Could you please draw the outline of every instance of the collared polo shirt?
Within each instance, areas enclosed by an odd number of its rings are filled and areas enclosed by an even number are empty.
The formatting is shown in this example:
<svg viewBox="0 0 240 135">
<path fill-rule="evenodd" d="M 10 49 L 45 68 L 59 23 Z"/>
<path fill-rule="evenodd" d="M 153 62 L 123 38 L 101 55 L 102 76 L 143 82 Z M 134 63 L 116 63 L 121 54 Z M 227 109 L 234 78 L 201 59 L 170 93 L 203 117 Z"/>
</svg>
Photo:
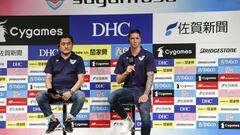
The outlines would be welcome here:
<svg viewBox="0 0 240 135">
<path fill-rule="evenodd" d="M 132 88 L 137 87 L 145 90 L 147 78 L 147 72 L 156 72 L 156 68 L 153 54 L 141 47 L 141 49 L 138 55 L 134 57 L 135 65 L 135 72 L 128 75 L 124 82 L 124 86 L 122 87 Z M 125 72 L 129 64 L 128 60 L 129 56 L 133 56 L 132 55 L 129 47 L 129 50 L 120 56 L 116 67 L 114 73 L 117 74 L 121 74 Z"/>
<path fill-rule="evenodd" d="M 81 57 L 72 52 L 72 53 L 69 58 L 66 59 L 66 60 L 62 58 L 60 54 L 53 56 L 49 59 L 45 68 L 44 72 L 52 74 L 53 80 L 52 84 L 55 89 L 68 89 L 72 88 L 75 83 L 77 82 L 78 78 L 78 74 L 85 74 L 85 68 L 83 60 Z"/>
</svg>

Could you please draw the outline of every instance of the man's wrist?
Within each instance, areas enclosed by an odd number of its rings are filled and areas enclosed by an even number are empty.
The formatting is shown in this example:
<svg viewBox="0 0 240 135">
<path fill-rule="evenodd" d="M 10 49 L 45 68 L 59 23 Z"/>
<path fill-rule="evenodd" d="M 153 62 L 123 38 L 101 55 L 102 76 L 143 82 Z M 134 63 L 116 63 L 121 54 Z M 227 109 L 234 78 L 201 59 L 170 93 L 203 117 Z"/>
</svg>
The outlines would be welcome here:
<svg viewBox="0 0 240 135">
<path fill-rule="evenodd" d="M 70 91 L 71 95 L 73 95 L 75 91 L 71 90 Z"/>
<path fill-rule="evenodd" d="M 126 76 L 130 73 L 126 71 L 122 74 Z"/>
</svg>

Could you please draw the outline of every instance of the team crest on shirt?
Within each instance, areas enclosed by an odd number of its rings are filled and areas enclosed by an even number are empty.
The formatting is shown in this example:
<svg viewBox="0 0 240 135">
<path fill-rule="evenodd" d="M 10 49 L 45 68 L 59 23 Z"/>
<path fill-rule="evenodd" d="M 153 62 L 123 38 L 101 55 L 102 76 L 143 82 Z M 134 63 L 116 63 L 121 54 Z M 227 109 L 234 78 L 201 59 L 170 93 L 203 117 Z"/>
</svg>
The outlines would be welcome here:
<svg viewBox="0 0 240 135">
<path fill-rule="evenodd" d="M 138 57 L 140 61 L 141 61 L 146 57 L 144 56 L 140 56 L 142 57 Z"/>
<path fill-rule="evenodd" d="M 76 63 L 77 60 L 70 59 L 70 62 L 72 65 Z"/>
</svg>

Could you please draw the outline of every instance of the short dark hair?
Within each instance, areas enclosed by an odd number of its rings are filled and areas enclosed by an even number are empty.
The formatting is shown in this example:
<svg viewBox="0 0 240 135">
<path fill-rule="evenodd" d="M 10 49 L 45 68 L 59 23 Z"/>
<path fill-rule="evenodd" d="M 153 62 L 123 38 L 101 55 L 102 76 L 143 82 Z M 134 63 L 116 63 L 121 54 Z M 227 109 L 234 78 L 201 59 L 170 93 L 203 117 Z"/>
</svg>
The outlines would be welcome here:
<svg viewBox="0 0 240 135">
<path fill-rule="evenodd" d="M 133 33 L 138 33 L 141 37 L 141 33 L 139 29 L 131 29 L 128 34 L 128 38 L 130 38 L 130 35 Z"/>
<path fill-rule="evenodd" d="M 73 44 L 73 37 L 71 35 L 67 34 L 62 34 L 64 35 L 59 36 L 57 40 L 58 40 L 58 46 L 60 44 L 61 40 L 61 39 L 65 38 L 69 38 Z"/>
</svg>

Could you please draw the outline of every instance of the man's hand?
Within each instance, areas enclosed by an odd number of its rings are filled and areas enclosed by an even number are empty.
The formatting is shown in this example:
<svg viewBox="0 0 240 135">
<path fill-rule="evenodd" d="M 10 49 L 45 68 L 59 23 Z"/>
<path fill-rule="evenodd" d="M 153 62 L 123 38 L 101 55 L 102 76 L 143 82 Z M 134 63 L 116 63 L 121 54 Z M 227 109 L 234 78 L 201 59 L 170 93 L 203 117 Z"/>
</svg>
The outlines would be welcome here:
<svg viewBox="0 0 240 135">
<path fill-rule="evenodd" d="M 61 99 L 62 98 L 60 94 L 51 94 L 51 97 L 56 100 Z"/>
<path fill-rule="evenodd" d="M 135 69 L 134 65 L 129 65 L 126 70 L 126 71 L 128 74 L 132 72 L 133 71 L 135 71 Z"/>
<path fill-rule="evenodd" d="M 62 98 L 64 101 L 68 101 L 69 99 L 72 95 L 70 91 L 66 91 L 65 93 L 64 91 Z"/>
<path fill-rule="evenodd" d="M 148 99 L 148 95 L 144 94 L 143 95 L 139 97 L 138 103 L 145 103 Z"/>
</svg>

